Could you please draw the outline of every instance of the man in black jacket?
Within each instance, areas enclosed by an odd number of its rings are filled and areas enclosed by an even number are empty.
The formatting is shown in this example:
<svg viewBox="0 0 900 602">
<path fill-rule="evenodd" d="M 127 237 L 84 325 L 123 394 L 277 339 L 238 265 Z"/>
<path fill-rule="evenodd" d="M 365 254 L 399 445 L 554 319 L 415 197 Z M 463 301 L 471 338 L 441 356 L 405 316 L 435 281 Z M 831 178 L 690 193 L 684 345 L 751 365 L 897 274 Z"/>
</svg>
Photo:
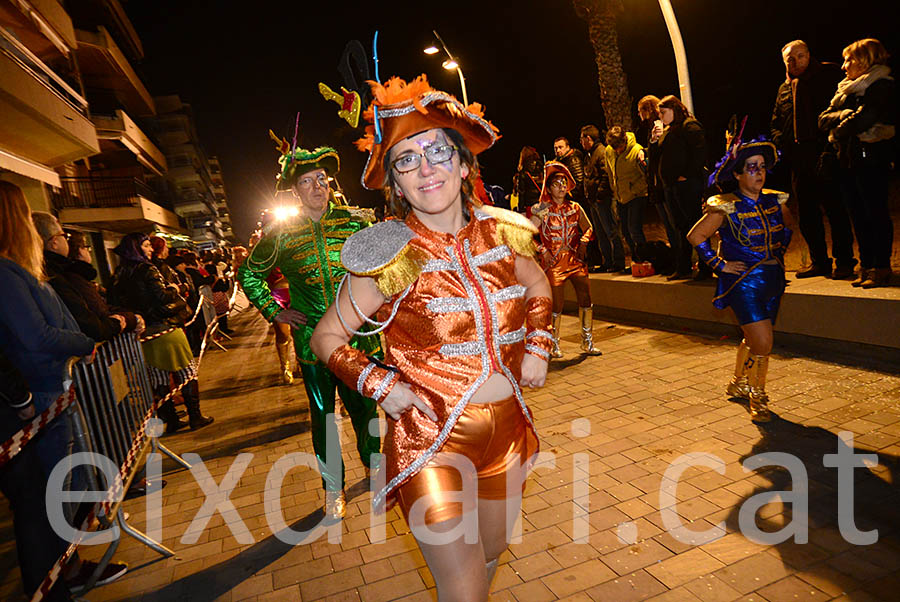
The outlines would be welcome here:
<svg viewBox="0 0 900 602">
<path fill-rule="evenodd" d="M 612 194 L 605 168 L 604 154 L 605 145 L 601 143 L 599 129 L 593 125 L 586 125 L 581 128 L 580 143 L 586 154 L 586 158 L 583 167 L 583 194 L 585 201 L 585 208 L 590 218 L 597 243 L 596 247 L 602 255 L 602 265 L 597 269 L 595 261 L 590 261 L 590 249 L 589 253 L 589 272 L 617 272 L 625 269 L 624 253 L 618 221 L 612 211 Z"/>
<path fill-rule="evenodd" d="M 571 147 L 567 138 L 563 137 L 559 137 L 554 140 L 554 152 L 557 159 L 566 166 L 574 179 L 576 183 L 576 188 L 570 192 L 574 201 L 580 203 L 583 201 L 584 159 L 582 152 Z"/>
<path fill-rule="evenodd" d="M 853 236 L 849 217 L 838 193 L 839 188 L 829 167 L 830 152 L 824 133 L 817 128 L 817 116 L 826 109 L 842 76 L 839 66 L 831 63 L 822 63 L 811 57 L 806 42 L 795 40 L 783 46 L 782 54 L 788 78 L 779 86 L 771 121 L 770 130 L 773 142 L 778 146 L 791 167 L 793 193 L 798 202 L 800 231 L 809 248 L 811 266 L 796 273 L 797 278 L 821 276 L 843 279 L 851 276 L 856 262 L 853 256 Z M 828 253 L 822 214 L 823 208 L 831 226 L 832 252 L 836 264 L 832 272 L 832 259 Z"/>
<path fill-rule="evenodd" d="M 104 313 L 98 308 L 92 308 L 88 305 L 86 296 L 70 281 L 69 269 L 72 261 L 68 258 L 69 251 L 68 238 L 55 216 L 44 212 L 32 212 L 32 220 L 44 243 L 45 270 L 50 284 L 75 319 L 81 331 L 96 341 L 109 340 L 129 327 L 125 315 Z M 134 329 L 134 319 L 131 315 L 131 328 Z"/>
</svg>

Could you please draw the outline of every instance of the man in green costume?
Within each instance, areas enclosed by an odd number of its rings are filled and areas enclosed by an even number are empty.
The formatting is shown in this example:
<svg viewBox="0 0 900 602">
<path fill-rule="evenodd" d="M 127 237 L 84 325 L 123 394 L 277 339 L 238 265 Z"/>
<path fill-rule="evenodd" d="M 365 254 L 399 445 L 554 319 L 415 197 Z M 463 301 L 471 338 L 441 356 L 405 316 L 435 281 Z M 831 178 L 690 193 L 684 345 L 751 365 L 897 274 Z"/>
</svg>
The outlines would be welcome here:
<svg viewBox="0 0 900 602">
<path fill-rule="evenodd" d="M 309 402 L 313 443 L 325 489 L 325 514 L 332 521 L 344 515 L 344 469 L 334 417 L 336 388 L 351 420 L 357 439 L 357 448 L 364 466 L 369 467 L 371 455 L 380 452 L 380 438 L 369 433 L 370 420 L 377 418 L 376 403 L 343 384 L 315 356 L 309 348 L 309 340 L 318 321 L 336 298 L 338 287 L 346 272 L 341 263 L 340 255 L 343 244 L 352 234 L 369 225 L 374 218 L 371 211 L 338 204 L 328 180 L 339 172 L 339 158 L 335 148 L 321 147 L 311 151 L 301 149 L 287 150 L 280 159 L 282 170 L 277 183 L 277 190 L 291 190 L 301 204 L 298 216 L 271 223 L 238 272 L 238 278 L 246 295 L 267 320 L 291 324 L 295 348 Z M 283 310 L 275 301 L 265 279 L 274 268 L 279 268 L 289 283 L 291 307 Z M 370 355 L 379 352 L 378 337 L 361 337 L 354 340 L 354 346 Z"/>
</svg>

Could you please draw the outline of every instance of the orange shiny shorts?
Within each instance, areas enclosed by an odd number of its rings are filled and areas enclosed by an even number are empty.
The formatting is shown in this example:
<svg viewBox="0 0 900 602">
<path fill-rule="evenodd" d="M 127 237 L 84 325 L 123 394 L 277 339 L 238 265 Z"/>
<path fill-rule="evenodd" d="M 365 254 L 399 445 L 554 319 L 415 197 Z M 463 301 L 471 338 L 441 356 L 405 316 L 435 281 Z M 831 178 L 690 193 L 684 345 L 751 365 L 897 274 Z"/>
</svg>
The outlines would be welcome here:
<svg viewBox="0 0 900 602">
<path fill-rule="evenodd" d="M 524 416 L 515 395 L 501 401 L 484 404 L 468 404 L 441 450 L 434 458 L 397 490 L 397 503 L 411 526 L 429 525 L 462 516 L 465 508 L 460 500 L 465 496 L 467 502 L 474 503 L 475 483 L 471 481 L 464 483 L 463 472 L 474 470 L 477 475 L 477 498 L 499 500 L 507 499 L 507 475 L 520 480 L 524 490 L 524 476 L 522 472 L 528 459 L 538 450 L 538 441 Z M 411 513 L 414 504 L 426 495 L 430 498 L 421 502 L 427 505 L 423 520 L 420 505 Z"/>
</svg>

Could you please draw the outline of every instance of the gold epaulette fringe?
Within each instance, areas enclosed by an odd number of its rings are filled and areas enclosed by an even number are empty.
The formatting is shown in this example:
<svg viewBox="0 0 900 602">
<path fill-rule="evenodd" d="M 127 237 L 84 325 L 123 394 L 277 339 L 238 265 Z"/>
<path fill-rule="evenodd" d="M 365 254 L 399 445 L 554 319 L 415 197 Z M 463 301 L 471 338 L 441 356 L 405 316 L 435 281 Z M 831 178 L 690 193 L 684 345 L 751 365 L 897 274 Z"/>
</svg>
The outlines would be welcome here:
<svg viewBox="0 0 900 602">
<path fill-rule="evenodd" d="M 536 253 L 536 246 L 534 240 L 534 233 L 519 226 L 507 223 L 499 222 L 497 226 L 498 233 L 502 241 L 517 254 L 529 257 L 533 257 Z"/>
<path fill-rule="evenodd" d="M 386 297 L 390 298 L 402 291 L 417 280 L 428 258 L 425 252 L 411 244 L 407 244 L 387 265 L 379 269 L 373 276 L 377 287 Z"/>
<path fill-rule="evenodd" d="M 508 246 L 519 255 L 533 257 L 536 253 L 536 247 L 533 236 L 539 231 L 527 217 L 515 212 L 491 206 L 483 206 L 479 209 L 497 220 L 497 231 L 502 242 Z"/>
</svg>

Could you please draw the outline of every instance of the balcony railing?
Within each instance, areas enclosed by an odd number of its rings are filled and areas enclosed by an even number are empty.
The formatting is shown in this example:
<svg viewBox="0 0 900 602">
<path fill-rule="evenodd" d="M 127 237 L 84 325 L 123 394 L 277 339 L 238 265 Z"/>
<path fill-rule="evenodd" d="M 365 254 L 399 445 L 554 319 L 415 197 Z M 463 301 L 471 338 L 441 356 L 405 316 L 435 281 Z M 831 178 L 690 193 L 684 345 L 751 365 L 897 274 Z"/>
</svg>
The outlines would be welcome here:
<svg viewBox="0 0 900 602">
<path fill-rule="evenodd" d="M 138 196 L 153 202 L 157 203 L 157 195 L 147 184 L 137 178 L 70 178 L 62 177 L 61 182 L 61 188 L 53 190 L 53 202 L 56 209 L 73 208 L 103 208 L 139 206 Z"/>
</svg>

